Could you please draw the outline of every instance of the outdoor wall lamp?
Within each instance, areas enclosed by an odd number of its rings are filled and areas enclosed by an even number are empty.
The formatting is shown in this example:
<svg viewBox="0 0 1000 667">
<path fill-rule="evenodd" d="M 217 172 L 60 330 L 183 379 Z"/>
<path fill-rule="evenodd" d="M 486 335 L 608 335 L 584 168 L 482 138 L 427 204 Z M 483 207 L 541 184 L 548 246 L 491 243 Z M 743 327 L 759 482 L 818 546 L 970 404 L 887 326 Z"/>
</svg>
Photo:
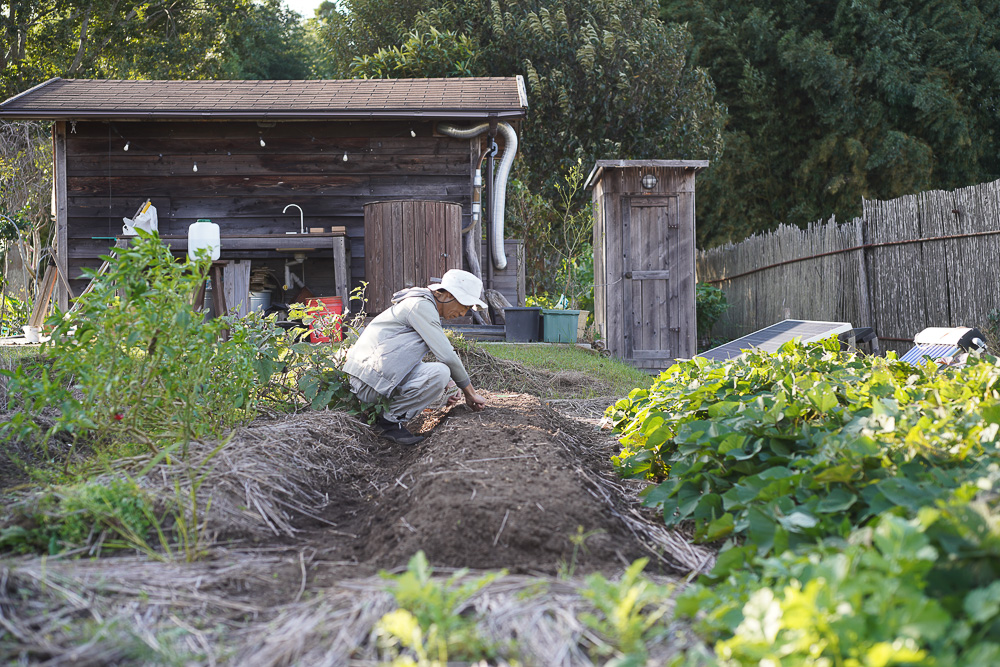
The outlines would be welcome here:
<svg viewBox="0 0 1000 667">
<path fill-rule="evenodd" d="M 641 184 L 644 189 L 650 190 L 654 188 L 657 184 L 658 180 L 656 176 L 652 174 L 644 174 L 641 179 Z"/>
</svg>

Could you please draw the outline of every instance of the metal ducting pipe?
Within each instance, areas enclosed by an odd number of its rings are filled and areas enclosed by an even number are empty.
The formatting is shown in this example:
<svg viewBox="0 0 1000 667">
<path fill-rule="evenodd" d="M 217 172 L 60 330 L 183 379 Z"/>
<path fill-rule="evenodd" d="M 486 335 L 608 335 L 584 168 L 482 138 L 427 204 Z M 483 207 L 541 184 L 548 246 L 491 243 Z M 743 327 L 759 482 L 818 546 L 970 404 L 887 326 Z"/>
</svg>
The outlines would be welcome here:
<svg viewBox="0 0 1000 667">
<path fill-rule="evenodd" d="M 495 268 L 502 270 L 506 268 L 507 262 L 504 250 L 504 220 L 506 185 L 517 149 L 518 142 L 516 133 L 509 123 L 499 122 L 496 127 L 504 139 L 504 149 L 493 182 L 492 208 L 490 218 L 490 228 L 493 252 L 493 264 Z M 461 139 L 470 139 L 490 130 L 490 123 L 483 123 L 466 128 L 462 128 L 446 123 L 439 123 L 437 129 L 441 134 Z"/>
</svg>

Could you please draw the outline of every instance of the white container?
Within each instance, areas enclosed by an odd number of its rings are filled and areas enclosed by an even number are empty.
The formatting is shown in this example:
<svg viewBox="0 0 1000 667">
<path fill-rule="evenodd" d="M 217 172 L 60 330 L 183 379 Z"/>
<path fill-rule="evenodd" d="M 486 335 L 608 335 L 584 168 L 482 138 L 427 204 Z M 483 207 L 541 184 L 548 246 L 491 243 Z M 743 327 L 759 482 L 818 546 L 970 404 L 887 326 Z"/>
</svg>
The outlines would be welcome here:
<svg viewBox="0 0 1000 667">
<path fill-rule="evenodd" d="M 189 226 L 188 237 L 188 254 L 189 258 L 194 259 L 198 250 L 204 248 L 209 250 L 210 254 L 210 258 L 214 261 L 219 259 L 221 250 L 220 230 L 218 224 L 214 223 L 209 220 L 201 219 Z"/>
<path fill-rule="evenodd" d="M 24 325 L 22 328 L 26 339 L 28 343 L 40 343 L 40 332 L 39 328 L 34 326 L 28 325 Z"/>
</svg>

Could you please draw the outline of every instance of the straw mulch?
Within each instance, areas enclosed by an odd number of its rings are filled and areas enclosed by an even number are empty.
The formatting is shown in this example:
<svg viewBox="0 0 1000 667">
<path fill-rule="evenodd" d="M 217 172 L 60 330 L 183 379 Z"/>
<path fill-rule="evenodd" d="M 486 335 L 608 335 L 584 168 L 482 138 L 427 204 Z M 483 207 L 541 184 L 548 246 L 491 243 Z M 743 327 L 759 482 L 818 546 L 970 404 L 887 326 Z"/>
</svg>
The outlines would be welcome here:
<svg viewBox="0 0 1000 667">
<path fill-rule="evenodd" d="M 272 570 L 294 564 L 297 556 L 227 551 L 214 551 L 214 561 L 188 564 L 156 563 L 133 557 L 97 561 L 32 559 L 0 565 L 0 658 L 9 663 L 63 665 L 144 664 L 165 662 L 209 665 L 224 664 L 265 667 L 294 664 L 316 666 L 385 664 L 375 641 L 374 626 L 383 615 L 397 607 L 381 577 L 349 578 L 300 600 L 306 579 L 294 601 L 267 606 L 254 601 L 249 593 L 268 587 Z M 495 580 L 471 597 L 456 613 L 476 615 L 479 634 L 501 647 L 502 663 L 516 660 L 525 665 L 584 666 L 603 663 L 598 655 L 612 655 L 608 641 L 583 622 L 584 615 L 597 613 L 592 604 L 580 594 L 586 583 L 578 578 L 508 575 Z M 672 623 L 662 637 L 648 645 L 651 664 L 662 664 L 695 641 L 683 624 Z M 652 577 L 659 584 L 670 584 L 669 578 Z M 300 553 L 303 576 L 309 566 Z"/>
<path fill-rule="evenodd" d="M 674 571 L 688 573 L 692 576 L 708 572 L 714 567 L 717 553 L 714 549 L 692 543 L 693 534 L 667 528 L 656 512 L 642 506 L 637 495 L 649 483 L 639 480 L 623 480 L 612 473 L 609 466 L 596 465 L 596 459 L 605 461 L 619 449 L 616 441 L 607 430 L 585 430 L 577 428 L 572 431 L 560 431 L 554 439 L 582 462 L 591 461 L 593 465 L 579 465 L 576 470 L 588 492 L 610 509 L 611 513 L 625 525 L 639 543 L 643 545 L 653 558 Z M 612 404 L 615 399 L 602 398 L 591 401 L 546 401 L 548 405 L 564 416 L 590 426 L 596 423 L 595 414 L 603 415 L 603 410 L 598 411 L 598 406 Z"/>
<path fill-rule="evenodd" d="M 141 483 L 157 497 L 174 498 L 177 484 L 185 499 L 194 485 L 207 532 L 221 537 L 249 537 L 292 536 L 296 533 L 295 520 L 304 516 L 322 522 L 315 512 L 330 502 L 331 487 L 357 497 L 377 476 L 378 468 L 370 452 L 376 442 L 372 431 L 358 420 L 345 413 L 327 410 L 294 415 L 237 429 L 227 443 L 217 451 L 218 443 L 202 442 L 192 444 L 186 461 L 157 466 Z"/>
<path fill-rule="evenodd" d="M 576 391 L 598 392 L 613 390 L 610 383 L 604 384 L 592 375 L 572 370 L 552 372 L 541 369 L 528 367 L 518 362 L 495 357 L 471 342 L 468 346 L 459 346 L 457 350 L 469 374 L 474 386 L 498 392 L 523 393 L 541 397 L 570 394 Z"/>
</svg>

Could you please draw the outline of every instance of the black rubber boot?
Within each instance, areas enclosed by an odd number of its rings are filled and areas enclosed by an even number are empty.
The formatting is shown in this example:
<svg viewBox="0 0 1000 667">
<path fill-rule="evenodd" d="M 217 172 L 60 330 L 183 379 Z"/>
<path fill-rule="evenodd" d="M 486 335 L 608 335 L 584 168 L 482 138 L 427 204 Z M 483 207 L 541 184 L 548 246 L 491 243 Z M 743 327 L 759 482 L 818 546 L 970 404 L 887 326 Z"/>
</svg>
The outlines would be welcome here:
<svg viewBox="0 0 1000 667">
<path fill-rule="evenodd" d="M 377 425 L 381 430 L 380 436 L 392 441 L 397 444 L 404 445 L 414 445 L 424 440 L 424 436 L 415 435 L 410 432 L 403 424 L 389 420 L 383 417 L 378 417 L 377 421 Z"/>
</svg>

